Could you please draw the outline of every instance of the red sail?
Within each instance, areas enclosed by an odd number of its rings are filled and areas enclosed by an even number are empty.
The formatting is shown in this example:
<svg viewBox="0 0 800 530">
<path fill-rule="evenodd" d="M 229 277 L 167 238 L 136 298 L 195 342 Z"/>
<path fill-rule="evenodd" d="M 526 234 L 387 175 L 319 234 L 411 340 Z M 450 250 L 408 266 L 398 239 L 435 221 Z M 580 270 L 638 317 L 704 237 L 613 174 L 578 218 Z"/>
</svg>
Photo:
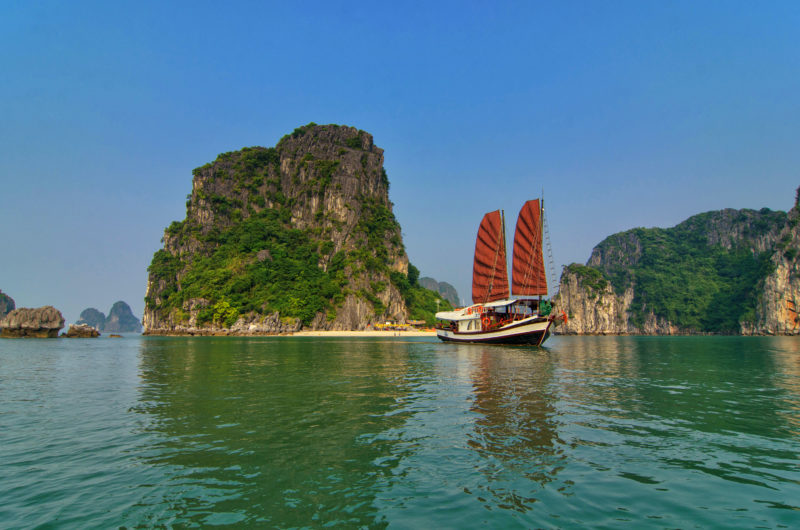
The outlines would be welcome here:
<svg viewBox="0 0 800 530">
<path fill-rule="evenodd" d="M 509 294 L 505 245 L 505 231 L 501 212 L 498 210 L 485 215 L 480 225 L 477 236 L 474 261 L 472 297 L 474 303 L 487 303 L 508 298 Z"/>
<path fill-rule="evenodd" d="M 514 240 L 512 271 L 512 291 L 515 296 L 535 296 L 547 294 L 547 285 L 542 248 L 542 237 L 541 214 L 539 199 L 527 201 L 521 209 L 517 222 Z"/>
</svg>

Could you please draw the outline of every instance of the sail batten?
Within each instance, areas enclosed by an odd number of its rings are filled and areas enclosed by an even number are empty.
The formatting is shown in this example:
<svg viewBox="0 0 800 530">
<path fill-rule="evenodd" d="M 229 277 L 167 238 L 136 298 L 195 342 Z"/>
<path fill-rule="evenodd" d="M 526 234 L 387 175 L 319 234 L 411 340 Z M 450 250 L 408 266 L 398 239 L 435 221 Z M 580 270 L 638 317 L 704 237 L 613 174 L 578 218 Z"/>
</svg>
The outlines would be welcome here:
<svg viewBox="0 0 800 530">
<path fill-rule="evenodd" d="M 541 209 L 539 199 L 534 199 L 526 202 L 520 211 L 515 231 L 512 267 L 512 293 L 516 296 L 539 296 L 547 294 L 547 285 L 542 248 L 542 238 Z"/>
<path fill-rule="evenodd" d="M 482 220 L 477 233 L 473 271 L 473 281 L 472 298 L 474 303 L 486 303 L 503 299 L 509 297 L 509 291 L 506 258 L 504 223 L 502 213 L 498 210 L 486 214 Z"/>
</svg>

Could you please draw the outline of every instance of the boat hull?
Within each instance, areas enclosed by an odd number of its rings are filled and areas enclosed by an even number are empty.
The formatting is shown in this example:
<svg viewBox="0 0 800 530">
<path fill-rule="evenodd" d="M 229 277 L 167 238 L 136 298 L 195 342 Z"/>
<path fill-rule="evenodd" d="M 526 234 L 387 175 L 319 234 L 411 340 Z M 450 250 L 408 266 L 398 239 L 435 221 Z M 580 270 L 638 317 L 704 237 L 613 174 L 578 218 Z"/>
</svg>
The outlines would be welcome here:
<svg viewBox="0 0 800 530">
<path fill-rule="evenodd" d="M 549 318 L 540 318 L 513 324 L 495 330 L 468 332 L 459 332 L 448 329 L 437 329 L 437 337 L 441 340 L 447 342 L 480 343 L 487 344 L 518 344 L 541 345 L 549 336 L 549 330 L 552 323 Z"/>
</svg>

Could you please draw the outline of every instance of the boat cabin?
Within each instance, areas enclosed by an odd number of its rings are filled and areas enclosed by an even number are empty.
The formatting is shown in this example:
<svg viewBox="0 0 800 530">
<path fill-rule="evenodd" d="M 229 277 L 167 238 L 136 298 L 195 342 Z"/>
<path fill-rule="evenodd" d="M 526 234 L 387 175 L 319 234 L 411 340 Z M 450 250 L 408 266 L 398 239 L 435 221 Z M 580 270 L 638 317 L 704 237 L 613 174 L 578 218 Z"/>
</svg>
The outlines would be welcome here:
<svg viewBox="0 0 800 530">
<path fill-rule="evenodd" d="M 547 316 L 550 312 L 550 303 L 545 300 L 541 301 L 537 299 L 521 299 L 515 300 L 509 299 L 483 304 L 476 304 L 468 307 L 446 312 L 440 312 L 435 315 L 441 322 L 436 326 L 440 329 L 449 329 L 458 333 L 485 331 L 502 327 L 511 323 L 535 316 Z"/>
</svg>

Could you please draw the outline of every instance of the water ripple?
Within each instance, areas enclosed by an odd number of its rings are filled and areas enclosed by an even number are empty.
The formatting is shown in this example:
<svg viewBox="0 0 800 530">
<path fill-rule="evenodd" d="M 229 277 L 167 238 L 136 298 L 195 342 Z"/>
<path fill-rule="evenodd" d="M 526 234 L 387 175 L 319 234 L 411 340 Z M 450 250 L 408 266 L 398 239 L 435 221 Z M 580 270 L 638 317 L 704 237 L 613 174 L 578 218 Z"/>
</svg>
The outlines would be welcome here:
<svg viewBox="0 0 800 530">
<path fill-rule="evenodd" d="M 545 349 L 441 344 L 428 340 L 161 338 L 127 337 L 121 340 L 4 341 L 0 350 L 0 527 L 230 526 L 317 527 L 610 527 L 625 524 L 640 527 L 800 526 L 800 471 L 797 466 L 800 437 L 800 348 L 795 340 L 715 337 L 558 337 Z"/>
</svg>

